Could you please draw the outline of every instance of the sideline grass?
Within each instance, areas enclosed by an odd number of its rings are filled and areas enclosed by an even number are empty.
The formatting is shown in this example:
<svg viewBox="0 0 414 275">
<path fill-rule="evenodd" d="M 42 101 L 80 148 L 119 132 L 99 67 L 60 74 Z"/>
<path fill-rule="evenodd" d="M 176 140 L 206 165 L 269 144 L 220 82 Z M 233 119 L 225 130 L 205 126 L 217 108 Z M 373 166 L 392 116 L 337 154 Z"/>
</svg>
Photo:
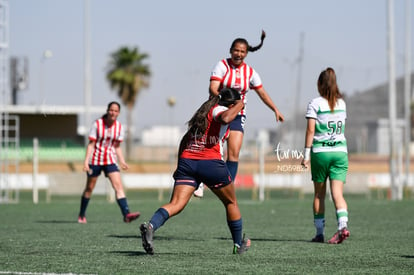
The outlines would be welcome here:
<svg viewBox="0 0 414 275">
<path fill-rule="evenodd" d="M 149 256 L 143 251 L 138 233 L 139 224 L 147 220 L 161 204 L 155 197 L 140 192 L 127 194 L 131 210 L 139 210 L 142 214 L 140 219 L 130 224 L 123 224 L 118 206 L 107 202 L 101 197 L 95 196 L 91 201 L 87 214 L 88 224 L 80 225 L 76 221 L 80 198 L 54 198 L 50 204 L 42 202 L 36 205 L 23 198 L 19 204 L 0 204 L 0 273 L 10 272 L 47 273 L 102 274 L 311 274 L 414 274 L 414 204 L 412 200 L 398 201 L 368 200 L 364 197 L 347 197 L 350 215 L 350 238 L 340 245 L 316 244 L 309 242 L 314 233 L 311 206 L 312 198 L 307 196 L 304 200 L 278 198 L 261 203 L 247 199 L 248 195 L 240 194 L 240 205 L 244 222 L 244 230 L 252 241 L 252 248 L 244 255 L 231 255 L 232 243 L 225 219 L 224 211 L 220 202 L 209 194 L 201 200 L 193 199 L 182 213 L 168 221 L 155 235 L 155 256 Z M 335 217 L 332 203 L 327 199 L 327 216 L 326 233 L 328 238 L 336 231 Z"/>
</svg>

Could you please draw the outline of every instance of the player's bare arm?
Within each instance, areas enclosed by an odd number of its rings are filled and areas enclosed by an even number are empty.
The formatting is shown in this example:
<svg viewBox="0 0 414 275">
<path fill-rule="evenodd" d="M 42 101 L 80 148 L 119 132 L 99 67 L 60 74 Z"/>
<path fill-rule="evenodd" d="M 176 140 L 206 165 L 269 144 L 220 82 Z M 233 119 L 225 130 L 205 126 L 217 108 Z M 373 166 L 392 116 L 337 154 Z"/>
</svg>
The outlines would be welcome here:
<svg viewBox="0 0 414 275">
<path fill-rule="evenodd" d="M 224 124 L 227 124 L 231 122 L 244 107 L 244 104 L 242 100 L 237 100 L 235 104 L 231 105 L 231 107 L 220 115 L 219 117 L 219 121 Z"/>
<path fill-rule="evenodd" d="M 283 115 L 278 109 L 274 103 L 271 98 L 263 87 L 262 87 L 255 90 L 258 95 L 265 104 L 275 113 L 276 121 L 284 122 L 284 117 Z"/>
<path fill-rule="evenodd" d="M 123 154 L 122 149 L 118 143 L 115 147 L 115 149 L 119 162 L 120 166 L 123 170 L 127 170 L 129 167 L 124 158 Z"/>
<path fill-rule="evenodd" d="M 309 153 L 310 155 L 310 149 L 312 146 L 314 136 L 315 128 L 315 119 L 309 118 L 307 120 L 307 127 L 305 137 L 305 151 L 309 151 L 307 152 L 305 152 L 305 157 L 302 159 L 301 164 L 304 168 L 308 168 L 310 165 L 310 158 Z"/>
<path fill-rule="evenodd" d="M 92 153 L 94 149 L 95 145 L 95 141 L 89 141 L 89 142 L 86 149 L 85 159 L 84 160 L 83 171 L 88 172 L 89 170 L 89 160 Z"/>
<path fill-rule="evenodd" d="M 212 80 L 210 81 L 209 92 L 211 96 L 215 96 L 219 95 L 220 81 L 214 80 Z"/>
</svg>

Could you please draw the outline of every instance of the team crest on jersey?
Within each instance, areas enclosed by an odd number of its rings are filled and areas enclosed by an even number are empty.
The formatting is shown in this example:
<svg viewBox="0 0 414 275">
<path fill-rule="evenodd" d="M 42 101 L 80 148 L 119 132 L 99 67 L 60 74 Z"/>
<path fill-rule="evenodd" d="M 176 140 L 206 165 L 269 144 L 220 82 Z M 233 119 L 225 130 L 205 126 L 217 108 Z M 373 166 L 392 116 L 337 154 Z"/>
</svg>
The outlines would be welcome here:
<svg viewBox="0 0 414 275">
<path fill-rule="evenodd" d="M 236 78 L 241 78 L 241 75 L 239 70 L 237 68 L 236 70 Z"/>
</svg>

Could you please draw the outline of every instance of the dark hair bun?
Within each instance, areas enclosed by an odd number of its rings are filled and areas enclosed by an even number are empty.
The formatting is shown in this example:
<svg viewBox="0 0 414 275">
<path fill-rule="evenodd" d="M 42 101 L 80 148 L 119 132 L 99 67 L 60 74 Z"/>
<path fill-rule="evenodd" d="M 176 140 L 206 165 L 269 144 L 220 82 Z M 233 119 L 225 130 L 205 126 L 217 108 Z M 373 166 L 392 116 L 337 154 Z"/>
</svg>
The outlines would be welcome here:
<svg viewBox="0 0 414 275">
<path fill-rule="evenodd" d="M 235 101 L 239 100 L 241 99 L 240 94 L 237 90 L 230 88 L 225 88 L 221 90 L 219 96 L 219 103 L 217 104 L 224 106 L 228 106 L 235 103 Z"/>
</svg>

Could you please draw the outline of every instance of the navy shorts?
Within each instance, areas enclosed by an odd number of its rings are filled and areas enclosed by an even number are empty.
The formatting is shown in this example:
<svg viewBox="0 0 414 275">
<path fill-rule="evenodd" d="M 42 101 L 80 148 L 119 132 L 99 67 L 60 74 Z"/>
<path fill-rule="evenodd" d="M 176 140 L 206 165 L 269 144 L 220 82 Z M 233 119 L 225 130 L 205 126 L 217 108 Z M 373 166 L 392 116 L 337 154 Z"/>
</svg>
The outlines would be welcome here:
<svg viewBox="0 0 414 275">
<path fill-rule="evenodd" d="M 231 182 L 231 177 L 227 167 L 223 160 L 200 160 L 180 158 L 178 161 L 177 169 L 174 173 L 173 177 L 175 181 L 174 185 L 189 185 L 197 188 L 202 181 L 206 185 L 211 189 L 219 189 L 230 184 Z"/>
<path fill-rule="evenodd" d="M 106 177 L 108 174 L 114 172 L 118 172 L 120 171 L 117 165 L 115 164 L 111 164 L 109 165 L 89 165 L 90 171 L 87 172 L 87 176 L 90 177 L 98 177 L 101 173 L 103 171 Z"/>
<path fill-rule="evenodd" d="M 246 119 L 246 116 L 244 115 L 237 115 L 235 119 L 229 124 L 229 129 L 232 131 L 239 131 L 243 133 L 244 133 L 244 127 Z"/>
</svg>

